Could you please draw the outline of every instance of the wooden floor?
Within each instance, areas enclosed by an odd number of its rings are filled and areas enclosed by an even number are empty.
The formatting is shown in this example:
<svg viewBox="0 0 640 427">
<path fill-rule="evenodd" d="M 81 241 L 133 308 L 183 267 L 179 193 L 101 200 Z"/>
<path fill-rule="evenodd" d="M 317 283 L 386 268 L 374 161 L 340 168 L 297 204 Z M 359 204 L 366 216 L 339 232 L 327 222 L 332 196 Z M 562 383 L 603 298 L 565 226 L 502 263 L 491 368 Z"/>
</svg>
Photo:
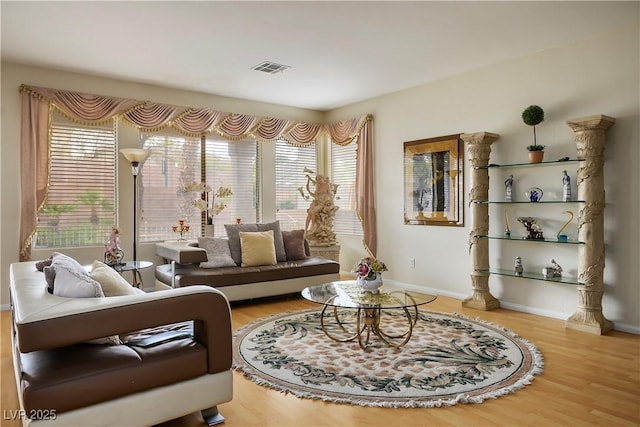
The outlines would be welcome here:
<svg viewBox="0 0 640 427">
<path fill-rule="evenodd" d="M 460 301 L 440 296 L 436 301 L 428 306 L 429 310 L 460 313 L 502 325 L 535 344 L 545 357 L 544 374 L 535 377 L 532 384 L 512 394 L 478 404 L 461 404 L 450 407 L 409 409 L 370 408 L 296 398 L 255 384 L 234 371 L 234 399 L 218 408 L 226 418 L 226 427 L 240 426 L 430 426 L 640 426 L 640 336 L 615 331 L 601 337 L 564 328 L 563 321 L 501 309 L 485 312 L 462 308 Z M 9 311 L 1 313 L 2 401 L 3 414 L 0 423 L 3 427 L 19 427 L 19 422 L 6 420 L 6 414 L 18 408 L 16 391 L 11 362 L 9 331 Z M 276 313 L 315 307 L 298 297 L 237 305 L 232 308 L 233 325 L 235 329 L 257 318 Z M 163 427 L 192 427 L 204 425 L 198 413 L 162 424 Z"/>
</svg>

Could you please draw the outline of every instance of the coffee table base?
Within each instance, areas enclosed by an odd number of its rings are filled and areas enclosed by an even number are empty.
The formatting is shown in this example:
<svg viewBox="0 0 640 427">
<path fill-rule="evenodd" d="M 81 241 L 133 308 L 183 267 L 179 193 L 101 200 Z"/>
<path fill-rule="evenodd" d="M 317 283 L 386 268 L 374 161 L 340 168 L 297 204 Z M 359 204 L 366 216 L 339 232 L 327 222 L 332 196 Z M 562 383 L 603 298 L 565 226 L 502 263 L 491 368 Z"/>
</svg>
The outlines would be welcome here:
<svg viewBox="0 0 640 427">
<path fill-rule="evenodd" d="M 338 307 L 330 305 L 331 299 L 324 306 L 320 317 L 321 327 L 326 336 L 337 342 L 349 342 L 357 339 L 359 345 L 364 351 L 370 346 L 372 333 L 389 346 L 397 348 L 403 347 L 411 338 L 413 329 L 418 319 L 418 311 L 417 306 L 413 306 L 414 313 L 412 315 L 407 307 L 398 308 L 404 312 L 404 317 L 407 322 L 407 328 L 400 333 L 392 334 L 386 333 L 381 326 L 382 309 L 378 307 L 362 308 L 352 309 L 356 311 L 356 323 L 355 332 L 353 329 L 349 330 L 349 325 L 342 321 L 338 313 Z M 333 317 L 336 323 L 348 336 L 345 338 L 337 338 L 331 334 L 325 322 L 325 313 L 329 307 L 333 307 Z"/>
</svg>

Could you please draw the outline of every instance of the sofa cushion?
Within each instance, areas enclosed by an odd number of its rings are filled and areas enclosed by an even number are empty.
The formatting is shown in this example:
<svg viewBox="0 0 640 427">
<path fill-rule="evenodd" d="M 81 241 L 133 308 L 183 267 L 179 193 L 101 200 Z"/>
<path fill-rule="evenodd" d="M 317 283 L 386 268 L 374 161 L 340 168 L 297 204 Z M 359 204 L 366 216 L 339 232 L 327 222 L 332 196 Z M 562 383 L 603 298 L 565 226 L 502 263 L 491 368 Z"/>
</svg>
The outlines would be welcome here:
<svg viewBox="0 0 640 427">
<path fill-rule="evenodd" d="M 242 261 L 241 256 L 241 249 L 239 233 L 242 231 L 245 232 L 254 232 L 258 231 L 257 224 L 225 224 L 224 226 L 227 234 L 231 256 L 237 266 L 240 266 Z"/>
<path fill-rule="evenodd" d="M 192 334 L 187 337 L 160 343 L 148 348 L 136 346 L 135 339 L 129 339 L 129 345 L 109 346 L 94 346 L 82 344 L 21 354 L 22 368 L 22 383 L 25 411 L 47 410 L 55 410 L 58 414 L 164 385 L 172 384 L 206 374 L 207 370 L 207 359 L 206 348 L 194 340 Z"/>
<path fill-rule="evenodd" d="M 286 254 L 285 250 L 279 221 L 274 221 L 274 222 L 262 224 L 257 224 L 258 231 L 265 231 L 272 230 L 274 237 L 274 243 L 277 261 L 280 262 L 286 261 Z"/>
<path fill-rule="evenodd" d="M 282 237 L 279 221 L 274 221 L 274 222 L 262 224 L 224 224 L 227 235 L 232 258 L 239 267 L 242 263 L 242 258 L 239 234 L 240 231 L 249 232 L 273 230 L 274 234 L 274 244 L 276 253 L 276 257 L 278 262 L 286 261 L 286 254 Z"/>
<path fill-rule="evenodd" d="M 213 268 L 231 266 L 236 266 L 235 262 L 231 256 L 228 239 L 209 237 L 198 237 L 198 247 L 206 250 L 208 260 L 199 264 L 200 268 Z"/>
<path fill-rule="evenodd" d="M 305 242 L 304 237 L 305 231 L 301 229 L 300 230 L 282 231 L 282 235 L 286 254 L 287 261 L 303 259 L 307 257 L 305 249 Z"/>
<path fill-rule="evenodd" d="M 53 291 L 54 295 L 62 297 L 79 298 L 104 297 L 104 294 L 99 283 L 93 279 L 87 274 L 82 274 L 77 271 L 66 266 L 57 266 L 55 270 L 54 290 Z"/>
<path fill-rule="evenodd" d="M 92 265 L 92 269 L 90 275 L 92 279 L 96 280 L 100 284 L 104 294 L 106 297 L 128 295 L 133 295 L 136 293 L 130 283 L 111 267 L 97 260 L 95 260 Z"/>
<path fill-rule="evenodd" d="M 213 269 L 202 269 L 194 265 L 175 265 L 175 287 L 181 287 L 201 284 L 218 287 L 230 286 L 273 281 L 328 274 L 338 274 L 341 266 L 337 262 L 318 257 L 309 257 L 301 260 L 280 262 L 274 265 L 255 267 L 225 267 Z M 171 286 L 172 282 L 172 267 L 169 263 L 156 266 L 155 273 L 156 279 L 165 284 Z"/>
<path fill-rule="evenodd" d="M 273 230 L 259 232 L 240 232 L 239 235 L 241 243 L 242 261 L 242 267 L 247 267 L 267 265 L 275 265 L 277 262 L 274 243 L 274 235 Z"/>
</svg>

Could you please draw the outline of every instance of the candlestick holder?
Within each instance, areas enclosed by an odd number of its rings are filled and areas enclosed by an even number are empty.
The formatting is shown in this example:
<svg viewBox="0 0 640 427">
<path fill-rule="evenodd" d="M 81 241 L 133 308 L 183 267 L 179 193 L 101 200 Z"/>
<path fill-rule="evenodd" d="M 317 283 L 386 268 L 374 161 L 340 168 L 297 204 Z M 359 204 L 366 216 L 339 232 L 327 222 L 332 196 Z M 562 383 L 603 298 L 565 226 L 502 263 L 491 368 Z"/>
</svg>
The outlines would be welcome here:
<svg viewBox="0 0 640 427">
<path fill-rule="evenodd" d="M 190 230 L 190 225 L 186 224 L 185 225 L 185 220 L 182 219 L 178 221 L 178 225 L 174 225 L 173 224 L 172 229 L 174 233 L 179 233 L 180 235 L 179 240 L 178 238 L 177 242 L 186 241 L 186 238 L 184 238 L 184 234 L 189 232 Z"/>
</svg>

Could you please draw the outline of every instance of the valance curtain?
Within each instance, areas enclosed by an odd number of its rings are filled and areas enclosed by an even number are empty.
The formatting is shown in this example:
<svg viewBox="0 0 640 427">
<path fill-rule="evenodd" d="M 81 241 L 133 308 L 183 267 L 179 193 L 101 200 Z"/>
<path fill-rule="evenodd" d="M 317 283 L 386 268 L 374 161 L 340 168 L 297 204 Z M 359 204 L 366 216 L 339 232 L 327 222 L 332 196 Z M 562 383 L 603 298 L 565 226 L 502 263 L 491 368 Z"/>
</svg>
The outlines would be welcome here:
<svg viewBox="0 0 640 427">
<path fill-rule="evenodd" d="M 192 108 L 144 101 L 22 85 L 20 89 L 22 104 L 21 133 L 21 172 L 22 206 L 20 232 L 20 261 L 31 259 L 31 238 L 37 228 L 37 211 L 46 202 L 49 167 L 49 149 L 48 132 L 52 111 L 56 109 L 72 121 L 87 125 L 99 125 L 116 118 L 137 128 L 142 132 L 155 132 L 169 127 L 187 136 L 195 137 L 215 133 L 228 140 L 256 139 L 262 141 L 272 141 L 283 139 L 293 145 L 303 146 L 313 144 L 322 132 L 328 132 L 334 143 L 347 144 L 358 136 L 359 151 L 365 158 L 358 154 L 357 165 L 357 191 L 365 191 L 365 195 L 357 193 L 357 210 L 363 224 L 365 243 L 369 252 L 375 255 L 376 245 L 375 222 L 375 209 L 373 197 L 373 180 L 371 115 L 327 125 L 310 124 L 300 121 L 222 112 L 206 108 Z"/>
</svg>

